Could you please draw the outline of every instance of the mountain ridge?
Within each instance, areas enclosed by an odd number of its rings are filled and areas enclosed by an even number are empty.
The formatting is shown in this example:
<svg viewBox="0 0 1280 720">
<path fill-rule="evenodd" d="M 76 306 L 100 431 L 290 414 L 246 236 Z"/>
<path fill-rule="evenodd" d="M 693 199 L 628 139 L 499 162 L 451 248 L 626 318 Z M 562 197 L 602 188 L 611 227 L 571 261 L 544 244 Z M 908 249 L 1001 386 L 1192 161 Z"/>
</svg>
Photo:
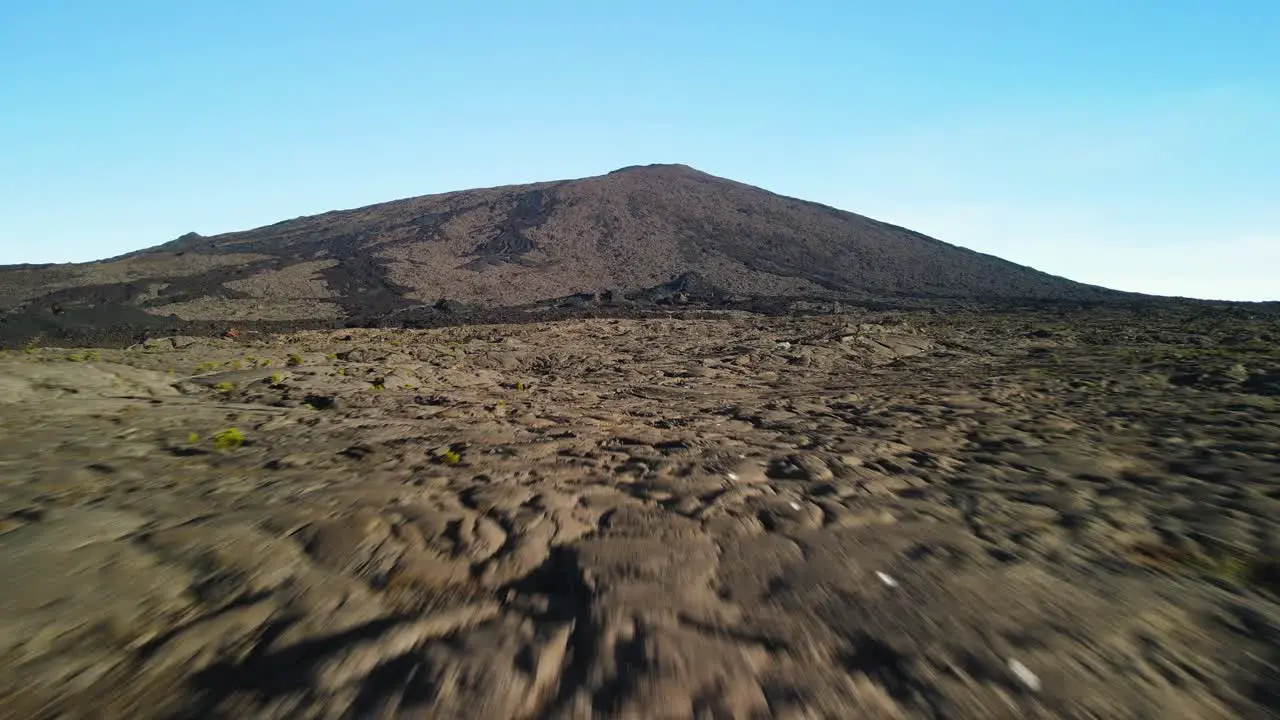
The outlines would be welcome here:
<svg viewBox="0 0 1280 720">
<path fill-rule="evenodd" d="M 805 297 L 857 303 L 882 300 L 1084 302 L 1122 301 L 1142 296 L 1079 283 L 958 246 L 900 226 L 716 176 L 679 163 L 629 166 L 591 177 L 448 191 L 293 218 L 261 227 L 206 236 L 192 232 L 156 246 L 89 263 L 0 267 L 0 335 L 68 324 L 152 327 L 157 321 L 213 324 L 362 322 L 447 299 L 466 306 L 495 309 L 520 307 L 577 296 L 644 297 L 646 292 L 691 272 L 720 299 Z"/>
</svg>

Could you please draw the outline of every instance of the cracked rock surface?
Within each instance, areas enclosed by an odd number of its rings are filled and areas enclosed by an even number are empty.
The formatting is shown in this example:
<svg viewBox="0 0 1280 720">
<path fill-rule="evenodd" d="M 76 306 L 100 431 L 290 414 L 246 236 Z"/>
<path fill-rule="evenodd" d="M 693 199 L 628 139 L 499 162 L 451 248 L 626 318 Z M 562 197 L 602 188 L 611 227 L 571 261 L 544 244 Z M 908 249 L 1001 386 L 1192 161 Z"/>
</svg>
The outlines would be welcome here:
<svg viewBox="0 0 1280 720">
<path fill-rule="evenodd" d="M 0 716 L 18 718 L 1265 718 L 1280 713 L 1280 571 L 1276 558 L 1280 503 L 1280 328 L 1268 317 L 1131 315 L 1099 312 L 986 315 L 962 313 L 856 313 L 819 317 L 576 321 L 415 331 L 355 330 L 156 342 L 121 350 L 34 348 L 0 357 Z"/>
</svg>

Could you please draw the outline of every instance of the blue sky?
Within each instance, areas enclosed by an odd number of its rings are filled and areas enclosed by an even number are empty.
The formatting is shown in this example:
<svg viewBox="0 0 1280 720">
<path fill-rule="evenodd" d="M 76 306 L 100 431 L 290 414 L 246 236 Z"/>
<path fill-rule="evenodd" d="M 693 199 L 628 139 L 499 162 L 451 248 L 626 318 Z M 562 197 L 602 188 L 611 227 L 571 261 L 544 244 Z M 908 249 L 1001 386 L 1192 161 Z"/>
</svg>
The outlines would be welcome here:
<svg viewBox="0 0 1280 720">
<path fill-rule="evenodd" d="M 157 244 L 189 231 L 213 234 L 324 211 L 452 189 L 592 175 L 634 163 L 673 162 L 911 227 L 944 240 L 1076 279 L 1128 290 L 1211 298 L 1280 299 L 1280 4 L 1270 0 L 1082 0 L 816 1 L 482 2 L 287 1 L 53 0 L 0 3 L 0 263 L 85 261 Z"/>
</svg>

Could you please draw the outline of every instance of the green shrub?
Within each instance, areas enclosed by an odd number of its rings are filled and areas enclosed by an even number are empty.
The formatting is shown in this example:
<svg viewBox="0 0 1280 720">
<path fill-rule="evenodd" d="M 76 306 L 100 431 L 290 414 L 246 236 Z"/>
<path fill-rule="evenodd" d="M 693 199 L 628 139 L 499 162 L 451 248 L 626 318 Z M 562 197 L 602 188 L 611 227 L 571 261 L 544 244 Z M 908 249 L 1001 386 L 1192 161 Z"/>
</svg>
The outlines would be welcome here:
<svg viewBox="0 0 1280 720">
<path fill-rule="evenodd" d="M 235 428 L 228 428 L 213 435 L 212 441 L 215 448 L 222 450 L 238 447 L 244 443 L 245 437 L 242 432 Z"/>
<path fill-rule="evenodd" d="M 234 383 L 226 381 L 217 383 L 213 387 L 214 389 L 221 392 L 229 392 L 235 389 Z"/>
<path fill-rule="evenodd" d="M 302 365 L 304 361 L 301 355 L 296 353 L 294 353 L 289 355 L 286 364 L 291 367 L 294 367 Z"/>
</svg>

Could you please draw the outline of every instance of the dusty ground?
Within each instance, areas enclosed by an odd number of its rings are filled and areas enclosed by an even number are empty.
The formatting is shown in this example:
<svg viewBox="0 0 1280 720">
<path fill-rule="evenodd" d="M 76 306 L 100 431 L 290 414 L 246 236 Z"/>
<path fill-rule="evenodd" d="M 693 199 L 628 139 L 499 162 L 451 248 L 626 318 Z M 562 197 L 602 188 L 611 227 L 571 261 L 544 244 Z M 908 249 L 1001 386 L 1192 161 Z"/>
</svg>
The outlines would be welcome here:
<svg viewBox="0 0 1280 720">
<path fill-rule="evenodd" d="M 1280 328 L 1267 319 L 1112 316 L 848 315 L 812 319 L 604 320 L 422 331 L 344 331 L 229 340 L 172 338 L 125 350 L 31 348 L 0 358 L 0 710 L 6 717 L 637 718 L 1265 718 L 1280 712 L 1280 582 L 1276 559 L 1280 498 Z"/>
</svg>

